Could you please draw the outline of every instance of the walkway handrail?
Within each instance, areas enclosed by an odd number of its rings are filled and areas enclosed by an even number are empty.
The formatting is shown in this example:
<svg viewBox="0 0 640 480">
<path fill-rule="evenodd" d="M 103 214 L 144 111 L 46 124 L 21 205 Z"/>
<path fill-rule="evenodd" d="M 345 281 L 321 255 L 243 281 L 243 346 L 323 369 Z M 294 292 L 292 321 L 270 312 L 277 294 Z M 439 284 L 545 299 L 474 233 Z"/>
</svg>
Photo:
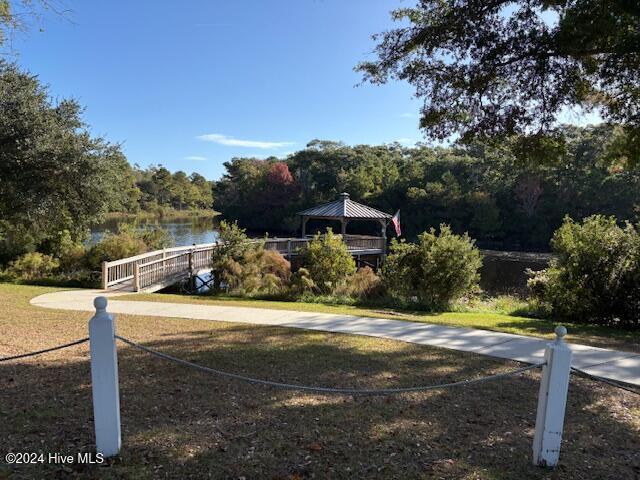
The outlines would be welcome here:
<svg viewBox="0 0 640 480">
<path fill-rule="evenodd" d="M 188 253 L 189 251 L 206 249 L 215 247 L 216 243 L 210 243 L 206 244 L 200 244 L 176 247 L 172 247 L 160 250 L 156 250 L 126 258 L 102 263 L 102 289 L 106 289 L 110 286 L 115 285 L 134 278 L 135 270 L 135 266 L 149 263 L 167 258 L 167 254 L 178 253 Z"/>
</svg>

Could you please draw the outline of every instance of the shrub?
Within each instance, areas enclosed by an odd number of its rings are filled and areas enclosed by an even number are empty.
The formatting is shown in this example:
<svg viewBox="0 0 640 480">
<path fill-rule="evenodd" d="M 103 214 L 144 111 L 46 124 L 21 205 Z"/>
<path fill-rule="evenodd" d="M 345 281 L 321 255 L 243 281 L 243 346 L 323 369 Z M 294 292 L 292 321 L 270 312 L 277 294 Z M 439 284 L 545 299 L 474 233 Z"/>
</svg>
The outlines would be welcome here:
<svg viewBox="0 0 640 480">
<path fill-rule="evenodd" d="M 637 227 L 627 223 L 622 227 L 617 224 L 615 217 L 593 215 L 578 223 L 567 217 L 562 225 L 554 234 L 551 245 L 557 256 L 546 270 L 532 275 L 529 281 L 531 296 L 547 305 L 553 315 L 576 322 L 589 323 L 636 328 L 640 326 L 640 234 Z"/>
<path fill-rule="evenodd" d="M 100 241 L 91 247 L 87 255 L 87 264 L 91 270 L 100 270 L 102 261 L 111 261 L 136 255 L 147 251 L 147 247 L 142 239 L 127 232 L 115 234 L 107 232 Z"/>
<path fill-rule="evenodd" d="M 45 278 L 50 276 L 56 272 L 59 267 L 58 260 L 49 255 L 47 255 L 37 252 L 30 252 L 21 256 L 10 264 L 6 272 L 9 277 L 18 278 L 25 280 L 32 280 Z"/>
<path fill-rule="evenodd" d="M 317 288 L 313 280 L 310 275 L 309 271 L 305 268 L 300 268 L 291 276 L 290 285 L 290 289 L 293 294 L 299 295 L 317 290 Z"/>
<path fill-rule="evenodd" d="M 409 243 L 394 239 L 391 244 L 390 252 L 383 268 L 384 284 L 392 297 L 403 302 L 416 302 L 424 306 L 435 309 L 442 309 L 447 307 L 455 300 L 478 289 L 479 271 L 482 262 L 480 253 L 466 233 L 462 235 L 453 234 L 449 226 L 441 224 L 439 235 L 433 229 L 418 236 L 418 243 Z"/>
<path fill-rule="evenodd" d="M 121 225 L 117 234 L 107 232 L 98 243 L 91 247 L 87 253 L 87 265 L 92 270 L 100 270 L 102 261 L 111 261 L 136 255 L 150 251 L 157 250 L 171 246 L 172 244 L 171 238 L 166 230 L 159 228 L 146 227 L 141 229 L 130 225 Z"/>
<path fill-rule="evenodd" d="M 369 267 L 365 265 L 365 267 L 358 269 L 355 273 L 348 277 L 343 286 L 339 287 L 336 293 L 359 299 L 368 298 L 377 298 L 382 297 L 384 293 L 384 289 L 381 278 Z"/>
<path fill-rule="evenodd" d="M 348 276 L 352 275 L 356 270 L 355 262 L 344 243 L 339 235 L 335 235 L 329 227 L 325 235 L 316 235 L 309 244 L 304 256 L 304 264 L 308 271 L 312 280 L 319 290 L 324 293 L 330 293 L 345 282 Z"/>
<path fill-rule="evenodd" d="M 242 262 L 246 254 L 252 249 L 256 248 L 256 244 L 250 244 L 244 229 L 240 228 L 236 222 L 230 223 L 223 220 L 219 226 L 219 245 L 214 250 L 212 254 L 212 262 L 213 292 L 221 291 L 223 288 L 227 290 L 237 288 L 241 281 L 242 269 Z"/>
<path fill-rule="evenodd" d="M 86 259 L 87 249 L 81 242 L 77 242 L 73 240 L 69 232 L 65 230 L 60 234 L 59 238 L 54 247 L 54 250 L 60 263 L 60 272 L 67 274 L 86 274 L 87 263 Z"/>
<path fill-rule="evenodd" d="M 234 262 L 237 266 L 234 273 L 232 293 L 236 294 L 257 295 L 274 295 L 286 293 L 291 275 L 291 269 L 290 264 L 281 254 L 276 251 L 264 250 L 263 246 L 259 244 L 248 250 L 239 262 Z"/>
</svg>

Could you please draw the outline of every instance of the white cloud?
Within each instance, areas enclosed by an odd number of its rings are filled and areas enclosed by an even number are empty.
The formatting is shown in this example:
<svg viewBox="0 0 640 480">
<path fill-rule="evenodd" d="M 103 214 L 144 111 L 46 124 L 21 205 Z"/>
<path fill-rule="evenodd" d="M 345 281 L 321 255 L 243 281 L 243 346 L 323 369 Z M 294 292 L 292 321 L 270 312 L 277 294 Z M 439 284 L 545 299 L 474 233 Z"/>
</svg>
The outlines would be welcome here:
<svg viewBox="0 0 640 480">
<path fill-rule="evenodd" d="M 207 158 L 203 156 L 200 156 L 195 155 L 191 156 L 187 156 L 183 157 L 184 160 L 197 161 L 203 161 L 207 160 Z"/>
<path fill-rule="evenodd" d="M 211 134 L 206 134 L 195 137 L 200 140 L 212 142 L 227 146 L 231 146 L 264 149 L 275 149 L 287 146 L 293 145 L 293 142 L 278 142 L 266 141 L 246 140 L 238 139 L 222 134 L 213 133 Z"/>
</svg>

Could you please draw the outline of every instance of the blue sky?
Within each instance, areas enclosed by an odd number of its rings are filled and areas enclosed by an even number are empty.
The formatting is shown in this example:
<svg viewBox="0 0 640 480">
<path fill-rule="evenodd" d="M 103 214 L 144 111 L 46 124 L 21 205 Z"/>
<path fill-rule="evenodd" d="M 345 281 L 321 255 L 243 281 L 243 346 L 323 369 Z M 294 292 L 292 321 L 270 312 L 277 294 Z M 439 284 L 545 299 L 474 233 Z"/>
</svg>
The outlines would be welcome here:
<svg viewBox="0 0 640 480">
<path fill-rule="evenodd" d="M 33 28 L 13 41 L 18 63 L 48 83 L 53 97 L 75 97 L 86 107 L 85 120 L 91 125 L 93 133 L 122 144 L 131 164 L 163 164 L 172 170 L 197 171 L 214 180 L 223 173 L 223 162 L 235 156 L 280 156 L 302 148 L 312 139 L 340 140 L 349 144 L 393 142 L 413 143 L 423 138 L 417 127 L 420 102 L 412 97 L 412 87 L 397 81 L 385 86 L 357 85 L 361 76 L 352 69 L 359 61 L 368 57 L 374 45 L 370 35 L 391 27 L 390 10 L 408 4 L 399 0 L 219 0 L 174 2 L 132 1 L 86 2 L 69 0 L 65 5 L 73 10 L 67 19 L 48 14 L 41 20 L 43 31 Z"/>
</svg>

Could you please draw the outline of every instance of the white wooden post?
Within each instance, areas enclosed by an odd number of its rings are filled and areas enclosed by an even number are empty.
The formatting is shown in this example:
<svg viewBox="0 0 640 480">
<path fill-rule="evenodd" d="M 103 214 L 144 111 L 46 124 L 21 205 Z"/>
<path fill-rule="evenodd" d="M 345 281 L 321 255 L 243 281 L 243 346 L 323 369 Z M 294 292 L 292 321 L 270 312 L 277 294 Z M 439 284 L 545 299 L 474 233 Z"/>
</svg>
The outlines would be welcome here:
<svg viewBox="0 0 640 480">
<path fill-rule="evenodd" d="M 134 265 L 134 277 L 133 282 L 134 290 L 135 292 L 139 292 L 141 288 L 140 287 L 140 266 L 137 262 Z M 163 262 L 163 266 L 164 264 L 164 260 Z"/>
<path fill-rule="evenodd" d="M 570 374 L 572 352 L 563 339 L 567 332 L 566 327 L 559 326 L 555 328 L 556 342 L 548 343 L 545 352 L 545 359 L 546 363 L 543 369 L 538 401 L 536 424 L 533 446 L 533 465 L 552 467 L 557 465 L 560 452 L 566 403 Z"/>
<path fill-rule="evenodd" d="M 101 284 L 102 290 L 107 290 L 108 286 L 108 262 L 104 261 L 102 263 L 102 273 Z"/>
<path fill-rule="evenodd" d="M 91 363 L 91 370 L 93 405 L 96 446 L 97 452 L 109 457 L 118 455 L 121 445 L 121 435 L 117 355 L 115 333 L 115 317 L 106 312 L 107 301 L 106 297 L 98 297 L 93 301 L 97 312 L 89 322 L 89 328 Z"/>
</svg>

